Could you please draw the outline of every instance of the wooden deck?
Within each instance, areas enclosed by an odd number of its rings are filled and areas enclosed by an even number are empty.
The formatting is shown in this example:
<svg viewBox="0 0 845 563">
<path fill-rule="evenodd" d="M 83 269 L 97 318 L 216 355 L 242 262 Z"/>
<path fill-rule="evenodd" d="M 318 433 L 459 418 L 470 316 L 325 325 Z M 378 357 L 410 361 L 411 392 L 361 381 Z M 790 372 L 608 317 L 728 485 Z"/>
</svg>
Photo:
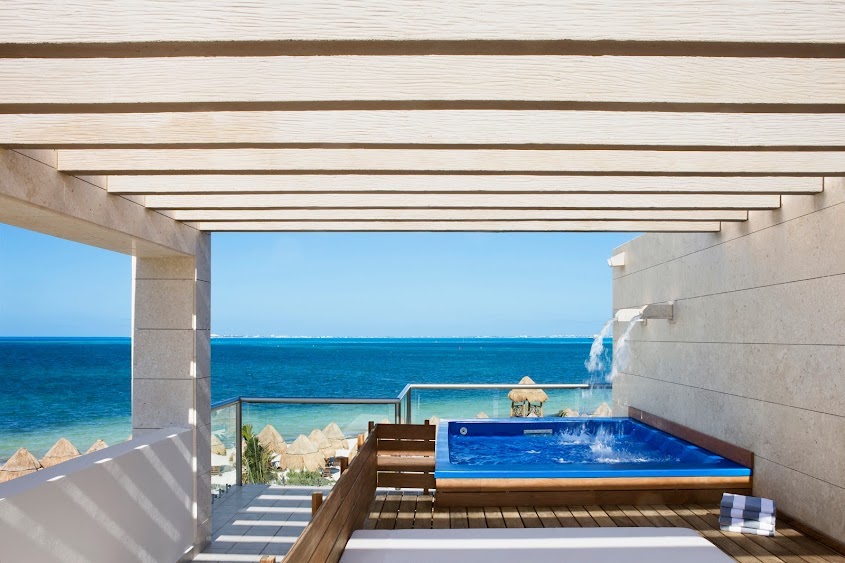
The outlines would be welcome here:
<svg viewBox="0 0 845 563">
<path fill-rule="evenodd" d="M 776 537 L 752 536 L 719 531 L 718 522 L 718 505 L 669 505 L 634 506 L 618 505 L 549 507 L 461 508 L 433 508 L 433 496 L 414 492 L 378 492 L 364 526 L 367 529 L 456 528 L 620 527 L 640 526 L 683 527 L 697 530 L 706 538 L 736 560 L 742 562 L 829 563 L 845 563 L 845 557 L 827 546 L 805 535 L 779 520 Z"/>
</svg>

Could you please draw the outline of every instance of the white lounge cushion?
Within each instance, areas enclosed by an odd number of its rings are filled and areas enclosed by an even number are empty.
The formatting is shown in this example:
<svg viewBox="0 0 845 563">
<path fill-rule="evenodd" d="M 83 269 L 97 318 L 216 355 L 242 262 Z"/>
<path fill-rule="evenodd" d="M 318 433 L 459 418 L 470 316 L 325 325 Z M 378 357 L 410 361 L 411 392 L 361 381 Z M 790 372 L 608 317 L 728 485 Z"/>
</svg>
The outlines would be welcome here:
<svg viewBox="0 0 845 563">
<path fill-rule="evenodd" d="M 487 563 L 523 561 L 576 561 L 583 563 L 653 562 L 658 563 L 711 563 L 732 561 L 733 560 L 693 530 L 682 528 L 576 528 L 468 529 L 360 530 L 353 533 L 342 556 L 341 563 Z"/>
</svg>

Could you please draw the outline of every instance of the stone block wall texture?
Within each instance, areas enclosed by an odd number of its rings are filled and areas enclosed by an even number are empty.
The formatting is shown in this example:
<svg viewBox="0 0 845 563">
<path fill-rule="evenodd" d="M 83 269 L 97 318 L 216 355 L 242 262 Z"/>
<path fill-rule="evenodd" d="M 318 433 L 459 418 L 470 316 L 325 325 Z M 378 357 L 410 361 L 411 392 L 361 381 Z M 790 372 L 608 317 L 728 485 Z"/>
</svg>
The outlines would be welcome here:
<svg viewBox="0 0 845 563">
<path fill-rule="evenodd" d="M 211 469 L 210 386 L 210 235 L 206 233 L 199 235 L 197 256 L 158 258 L 133 258 L 132 417 L 133 437 L 173 426 L 187 427 L 192 429 L 191 454 L 194 471 L 194 479 L 192 492 L 195 526 L 194 551 L 198 552 L 208 543 L 211 533 L 211 499 L 210 476 Z"/>
<path fill-rule="evenodd" d="M 644 235 L 614 250 L 626 253 L 624 267 L 613 269 L 613 311 L 675 300 L 674 321 L 652 320 L 631 330 L 629 361 L 613 383 L 614 412 L 623 415 L 631 405 L 754 451 L 754 494 L 776 499 L 780 510 L 841 541 L 845 541 L 845 178 L 820 178 L 825 190 L 817 195 L 783 196 L 780 210 L 751 212 L 745 223 L 723 223 L 721 233 Z M 617 340 L 626 327 L 617 322 L 613 333 Z"/>
</svg>

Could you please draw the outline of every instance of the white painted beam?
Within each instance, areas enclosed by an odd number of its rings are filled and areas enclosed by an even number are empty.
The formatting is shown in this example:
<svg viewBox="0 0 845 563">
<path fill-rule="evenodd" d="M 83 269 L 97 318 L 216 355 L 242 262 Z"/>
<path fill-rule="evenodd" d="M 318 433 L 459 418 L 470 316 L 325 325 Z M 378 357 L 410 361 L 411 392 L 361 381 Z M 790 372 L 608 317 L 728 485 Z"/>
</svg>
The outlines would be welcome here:
<svg viewBox="0 0 845 563">
<path fill-rule="evenodd" d="M 52 59 L 48 58 L 0 59 L 0 105 L 23 104 L 61 105 L 242 103 L 386 101 L 497 101 L 714 104 L 845 104 L 845 59 L 621 56 L 373 56 L 283 57 L 193 57 Z"/>
<path fill-rule="evenodd" d="M 601 210 L 563 209 L 407 209 L 191 209 L 170 211 L 171 216 L 177 220 L 197 222 L 242 221 L 451 221 L 509 221 L 532 220 L 548 221 L 571 220 L 609 220 L 686 221 L 745 221 L 749 212 L 742 210 L 674 210 L 668 209 L 648 210 L 635 209 L 629 210 L 605 209 Z"/>
<path fill-rule="evenodd" d="M 268 231 L 325 232 L 338 231 L 342 232 L 411 231 L 440 232 L 439 231 L 490 232 L 531 232 L 546 231 L 569 232 L 584 231 L 653 232 L 716 232 L 720 230 L 720 222 L 675 222 L 663 221 L 659 222 L 639 221 L 513 221 L 439 222 L 373 222 L 369 221 L 353 222 L 291 222 L 207 222 L 199 223 L 199 228 L 205 231 Z"/>
<path fill-rule="evenodd" d="M 108 179 L 108 190 L 112 193 L 141 195 L 243 193 L 334 192 L 502 192 L 529 193 L 554 192 L 661 193 L 817 193 L 823 191 L 821 178 L 795 177 L 752 177 L 582 176 L 494 175 L 340 175 L 325 174 L 305 175 L 257 175 L 177 175 L 113 176 Z"/>
<path fill-rule="evenodd" d="M 0 35 L 7 44 L 193 41 L 322 41 L 333 40 L 376 41 L 486 40 L 667 41 L 840 43 L 845 25 L 845 6 L 834 0 L 756 0 L 750 3 L 733 0 L 712 0 L 707 2 L 630 0 L 591 0 L 574 3 L 534 0 L 526 2 L 515 0 L 434 0 L 417 4 L 387 0 L 328 0 L 287 2 L 282 6 L 272 0 L 217 2 L 213 0 L 187 0 L 176 3 L 160 0 L 120 3 L 105 0 L 88 0 L 83 4 L 67 0 L 5 0 L 0 6 Z"/>
<path fill-rule="evenodd" d="M 469 208 L 532 209 L 761 209 L 772 209 L 780 206 L 780 195 L 694 194 L 357 194 L 341 193 L 337 194 L 283 194 L 155 195 L 146 196 L 146 205 L 151 208 L 175 209 L 348 208 L 368 209 L 373 208 Z"/>
<path fill-rule="evenodd" d="M 679 151 L 645 150 L 528 150 L 364 149 L 91 149 L 91 150 L 58 150 L 58 165 L 60 170 L 84 174 L 110 174 L 156 172 L 271 172 L 333 171 L 376 172 L 399 171 L 428 172 L 541 172 L 575 174 L 619 174 L 642 173 L 669 175 L 680 174 L 765 175 L 778 174 L 828 176 L 845 175 L 845 151 Z"/>
<path fill-rule="evenodd" d="M 126 146 L 270 146 L 339 144 L 382 145 L 459 145 L 481 148 L 492 145 L 541 145 L 595 147 L 601 146 L 720 147 L 828 147 L 845 145 L 845 115 L 832 113 L 818 114 L 796 114 L 672 112 L 490 110 L 372 111 L 271 111 L 78 114 L 0 114 L 0 144 L 19 147 Z"/>
<path fill-rule="evenodd" d="M 0 222 L 78 242 L 122 253 L 145 257 L 166 257 L 195 255 L 201 250 L 203 235 L 197 230 L 149 209 L 124 197 L 108 193 L 105 189 L 75 177 L 59 173 L 49 162 L 49 151 L 36 155 L 27 155 L 14 151 L 0 149 Z"/>
</svg>

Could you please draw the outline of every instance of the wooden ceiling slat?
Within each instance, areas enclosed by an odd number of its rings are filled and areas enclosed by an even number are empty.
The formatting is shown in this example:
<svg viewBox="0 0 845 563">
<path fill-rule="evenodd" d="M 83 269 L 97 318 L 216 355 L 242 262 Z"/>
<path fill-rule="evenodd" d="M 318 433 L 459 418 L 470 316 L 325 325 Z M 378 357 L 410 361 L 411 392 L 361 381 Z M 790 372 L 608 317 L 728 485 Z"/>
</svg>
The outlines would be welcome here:
<svg viewBox="0 0 845 563">
<path fill-rule="evenodd" d="M 556 209 L 771 209 L 780 207 L 780 195 L 694 194 L 359 194 L 337 193 L 333 194 L 256 194 L 234 195 L 225 194 L 205 195 L 145 195 L 146 207 L 166 209 L 246 209 L 301 208 L 445 208 Z"/>
<path fill-rule="evenodd" d="M 61 59 L 0 59 L 0 109 L 5 113 L 71 111 L 75 105 L 83 105 L 86 112 L 113 111 L 114 104 L 135 108 L 126 111 L 151 111 L 150 107 L 187 108 L 212 106 L 217 110 L 236 109 L 258 104 L 295 104 L 295 109 L 343 108 L 355 102 L 369 102 L 374 109 L 387 102 L 421 102 L 418 107 L 431 107 L 423 102 L 472 102 L 506 107 L 510 102 L 550 102 L 586 104 L 744 104 L 753 107 L 774 104 L 845 104 L 845 59 L 698 57 L 490 56 L 339 56 L 331 57 L 193 57 Z"/>
<path fill-rule="evenodd" d="M 21 147 L 108 147 L 133 146 L 188 147 L 333 146 L 388 146 L 399 148 L 454 146 L 469 148 L 494 148 L 499 146 L 551 148 L 632 147 L 686 148 L 693 147 L 845 147 L 845 114 L 786 114 L 679 112 L 555 111 L 514 110 L 344 111 L 275 111 L 78 114 L 26 114 L 0 115 L 0 144 Z"/>
<path fill-rule="evenodd" d="M 170 217 L 184 221 L 379 221 L 509 221 L 533 220 L 548 221 L 592 220 L 611 221 L 615 220 L 632 221 L 743 221 L 747 219 L 747 210 L 616 210 L 612 209 L 596 210 L 578 209 L 574 210 L 506 209 L 297 209 L 269 209 L 247 210 L 213 209 L 170 210 Z"/>
<path fill-rule="evenodd" d="M 92 150 L 58 150 L 58 170 L 78 174 L 121 174 L 222 172 L 227 173 L 259 173 L 348 172 L 369 174 L 376 173 L 480 173 L 593 174 L 718 175 L 727 176 L 746 175 L 845 176 L 845 151 L 671 151 L 649 150 L 525 150 L 369 149 L 92 149 Z"/>
<path fill-rule="evenodd" d="M 250 175 L 219 175 L 183 175 L 111 176 L 108 182 L 108 189 L 111 193 L 140 195 L 239 193 L 388 192 L 407 193 L 460 192 L 563 193 L 572 192 L 609 193 L 817 193 L 823 190 L 820 178 L 802 177 L 684 177 L 662 176 L 548 176 L 526 175 L 339 175 L 335 174 L 289 175 L 262 174 Z"/>
<path fill-rule="evenodd" d="M 518 221 L 514 222 L 500 221 L 412 222 L 380 222 L 370 221 L 348 222 L 270 222 L 201 222 L 196 224 L 200 230 L 217 231 L 272 231 L 283 232 L 287 231 L 360 232 L 394 231 L 449 232 L 461 231 L 466 232 L 573 232 L 598 231 L 619 232 L 719 232 L 720 222 L 678 222 L 620 221 Z"/>
<path fill-rule="evenodd" d="M 496 40 L 631 41 L 678 42 L 682 41 L 796 43 L 840 43 L 845 25 L 845 9 L 840 2 L 825 0 L 756 0 L 750 3 L 733 0 L 711 0 L 705 3 L 682 0 L 627 0 L 592 0 L 570 3 L 541 0 L 467 0 L 457 3 L 450 0 L 434 0 L 417 4 L 387 0 L 327 0 L 286 2 L 283 6 L 272 0 L 238 0 L 222 3 L 213 0 L 153 1 L 115 3 L 110 0 L 88 0 L 84 3 L 47 0 L 5 0 L 0 6 L 0 35 L 7 44 L 140 42 L 323 41 Z"/>
</svg>

